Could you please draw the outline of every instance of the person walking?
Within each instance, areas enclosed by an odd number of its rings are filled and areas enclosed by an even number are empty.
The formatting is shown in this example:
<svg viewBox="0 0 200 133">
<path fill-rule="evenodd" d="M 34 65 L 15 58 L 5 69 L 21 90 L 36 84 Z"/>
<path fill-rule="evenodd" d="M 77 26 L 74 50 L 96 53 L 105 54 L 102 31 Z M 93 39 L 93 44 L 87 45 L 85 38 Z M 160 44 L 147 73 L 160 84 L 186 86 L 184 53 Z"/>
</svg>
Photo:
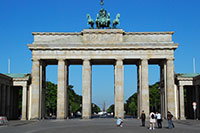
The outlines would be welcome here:
<svg viewBox="0 0 200 133">
<path fill-rule="evenodd" d="M 144 112 L 144 111 L 143 109 L 141 116 L 140 117 L 142 124 L 143 127 L 145 127 L 145 122 L 146 116 Z"/>
<path fill-rule="evenodd" d="M 168 124 L 168 128 L 171 129 L 173 128 L 173 124 L 172 120 L 173 116 L 169 110 L 167 114 Z"/>
<path fill-rule="evenodd" d="M 150 128 L 148 129 L 153 130 L 155 130 L 155 126 L 156 118 L 155 120 L 156 116 L 154 112 L 151 112 L 149 116 L 150 122 Z"/>
<path fill-rule="evenodd" d="M 156 112 L 156 116 L 158 128 L 162 128 L 162 118 L 160 113 L 158 112 Z"/>
</svg>

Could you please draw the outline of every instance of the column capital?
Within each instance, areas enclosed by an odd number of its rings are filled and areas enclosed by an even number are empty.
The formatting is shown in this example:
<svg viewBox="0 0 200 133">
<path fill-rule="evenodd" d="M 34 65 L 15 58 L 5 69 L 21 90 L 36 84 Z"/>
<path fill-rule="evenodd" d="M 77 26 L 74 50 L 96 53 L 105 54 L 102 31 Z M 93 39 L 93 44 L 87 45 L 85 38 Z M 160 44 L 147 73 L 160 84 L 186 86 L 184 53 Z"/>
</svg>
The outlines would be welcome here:
<svg viewBox="0 0 200 133">
<path fill-rule="evenodd" d="M 31 60 L 34 62 L 40 61 L 40 59 L 38 58 L 32 58 Z"/>
<path fill-rule="evenodd" d="M 118 57 L 114 59 L 117 61 L 123 61 L 125 59 L 121 57 Z"/>
<path fill-rule="evenodd" d="M 178 87 L 184 87 L 184 85 L 178 85 Z"/>
<path fill-rule="evenodd" d="M 140 58 L 140 61 L 148 61 L 150 59 L 148 58 Z"/>
<path fill-rule="evenodd" d="M 63 58 L 60 58 L 56 60 L 60 61 L 65 61 L 65 59 Z"/>
<path fill-rule="evenodd" d="M 167 61 L 174 61 L 176 59 L 174 58 L 166 58 Z"/>
<path fill-rule="evenodd" d="M 90 58 L 84 58 L 81 60 L 86 61 L 90 61 L 92 59 Z"/>
</svg>

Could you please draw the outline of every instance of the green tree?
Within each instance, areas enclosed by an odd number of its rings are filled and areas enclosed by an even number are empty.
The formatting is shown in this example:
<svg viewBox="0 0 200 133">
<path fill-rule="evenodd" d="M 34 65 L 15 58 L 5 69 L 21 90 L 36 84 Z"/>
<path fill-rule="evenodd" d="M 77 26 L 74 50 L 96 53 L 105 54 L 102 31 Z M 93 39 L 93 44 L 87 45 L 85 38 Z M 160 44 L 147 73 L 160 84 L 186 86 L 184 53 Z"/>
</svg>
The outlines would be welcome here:
<svg viewBox="0 0 200 133">
<path fill-rule="evenodd" d="M 113 104 L 107 109 L 107 113 L 114 113 L 114 104 Z"/>
<path fill-rule="evenodd" d="M 49 113 L 56 115 L 57 103 L 57 85 L 53 83 L 52 84 L 49 80 L 48 82 L 47 80 L 46 85 L 45 98 L 47 115 L 51 114 Z"/>
<path fill-rule="evenodd" d="M 93 103 L 92 104 L 92 114 L 96 113 L 97 114 L 98 112 L 102 112 L 101 111 L 100 107 Z"/>
<path fill-rule="evenodd" d="M 159 111 L 160 113 L 160 89 L 159 91 L 160 83 L 158 82 L 154 84 L 149 86 L 149 95 L 150 107 L 150 111 Z M 135 93 L 127 99 L 125 105 L 125 110 L 127 115 L 131 115 L 136 116 L 137 114 L 137 92 Z"/>
<path fill-rule="evenodd" d="M 150 107 L 150 111 L 155 111 L 153 112 L 158 111 L 160 112 L 160 105 L 161 107 L 160 102 L 160 88 L 159 90 L 160 87 L 160 83 L 158 82 L 154 84 L 149 86 L 149 93 Z"/>
</svg>

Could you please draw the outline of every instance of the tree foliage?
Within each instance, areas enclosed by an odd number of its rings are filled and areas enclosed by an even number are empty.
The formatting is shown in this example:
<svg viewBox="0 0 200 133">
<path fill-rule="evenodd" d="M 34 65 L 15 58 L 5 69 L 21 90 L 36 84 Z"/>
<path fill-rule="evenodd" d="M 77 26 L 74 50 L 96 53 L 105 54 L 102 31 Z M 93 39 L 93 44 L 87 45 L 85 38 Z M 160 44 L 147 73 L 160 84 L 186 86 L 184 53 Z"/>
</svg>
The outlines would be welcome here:
<svg viewBox="0 0 200 133">
<path fill-rule="evenodd" d="M 46 83 L 46 91 L 45 95 L 46 94 L 45 98 L 46 102 L 46 110 L 48 116 L 50 113 L 56 115 L 57 105 L 57 85 L 48 81 Z M 70 116 L 70 113 L 76 114 L 79 110 L 80 113 L 82 110 L 82 96 L 79 95 L 75 93 L 74 89 L 73 91 L 73 87 L 74 86 L 71 85 L 67 86 L 67 92 L 68 90 L 67 94 L 68 94 L 67 96 L 69 104 L 68 105 L 68 110 Z M 99 107 L 95 104 L 92 104 L 92 112 L 95 113 L 93 112 L 97 113 L 101 111 Z"/>
<path fill-rule="evenodd" d="M 50 113 L 56 115 L 57 103 L 57 85 L 48 81 L 46 83 L 45 99 L 46 105 L 46 110 L 48 116 Z"/>
<path fill-rule="evenodd" d="M 150 107 L 150 111 L 159 111 L 160 113 L 160 106 L 161 108 L 160 101 L 160 89 L 159 91 L 160 83 L 158 82 L 154 84 L 149 86 L 149 95 Z M 124 109 L 127 115 L 130 115 L 137 116 L 137 92 L 135 93 L 127 99 L 125 104 L 124 105 Z M 108 113 L 113 112 L 114 112 L 114 104 L 110 106 L 107 111 Z"/>
<path fill-rule="evenodd" d="M 114 104 L 113 104 L 107 109 L 107 113 L 112 113 L 113 112 L 114 114 Z"/>
</svg>

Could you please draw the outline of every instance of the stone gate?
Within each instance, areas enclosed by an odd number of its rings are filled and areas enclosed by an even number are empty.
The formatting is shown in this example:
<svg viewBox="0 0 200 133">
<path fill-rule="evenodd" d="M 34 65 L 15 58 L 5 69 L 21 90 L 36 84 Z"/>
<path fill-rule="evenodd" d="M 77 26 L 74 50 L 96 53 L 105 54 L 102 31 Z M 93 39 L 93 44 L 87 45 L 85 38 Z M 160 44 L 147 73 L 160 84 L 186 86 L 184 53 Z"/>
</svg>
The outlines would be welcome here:
<svg viewBox="0 0 200 133">
<path fill-rule="evenodd" d="M 32 51 L 32 84 L 30 90 L 29 119 L 39 119 L 44 117 L 45 113 L 45 72 L 47 65 L 55 64 L 58 65 L 57 112 L 57 118 L 62 119 L 67 118 L 67 108 L 68 104 L 67 99 L 68 71 L 69 65 L 78 64 L 83 65 L 82 70 L 82 89 L 83 93 L 82 102 L 82 118 L 91 118 L 91 66 L 97 64 L 103 64 L 114 65 L 115 73 L 115 84 L 114 82 L 115 90 L 115 117 L 124 117 L 124 71 L 123 69 L 125 64 L 132 64 L 137 65 L 138 74 L 138 115 L 143 109 L 148 117 L 149 111 L 149 89 L 148 64 L 156 64 L 160 66 L 161 92 L 161 114 L 166 117 L 168 109 L 174 115 L 176 109 L 175 102 L 174 79 L 174 52 L 178 45 L 172 41 L 173 32 L 126 32 L 121 29 L 85 29 L 81 32 L 33 32 L 34 40 L 32 44 L 28 44 L 28 48 Z"/>
</svg>

